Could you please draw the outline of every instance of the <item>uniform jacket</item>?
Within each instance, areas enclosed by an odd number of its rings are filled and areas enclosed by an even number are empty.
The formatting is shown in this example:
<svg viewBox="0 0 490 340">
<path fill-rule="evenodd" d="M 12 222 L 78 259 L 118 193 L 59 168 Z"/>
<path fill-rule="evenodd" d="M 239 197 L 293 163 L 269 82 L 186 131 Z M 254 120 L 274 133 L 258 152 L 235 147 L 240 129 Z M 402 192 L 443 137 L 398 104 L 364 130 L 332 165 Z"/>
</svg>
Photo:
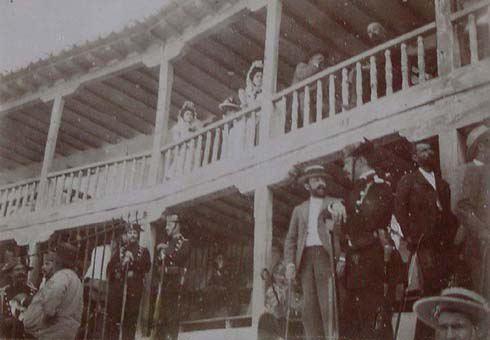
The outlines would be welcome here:
<svg viewBox="0 0 490 340">
<path fill-rule="evenodd" d="M 63 269 L 56 272 L 36 294 L 24 315 L 24 324 L 25 330 L 39 339 L 75 339 L 81 321 L 83 306 L 83 286 L 77 274 L 72 269 Z"/>
<path fill-rule="evenodd" d="M 19 319 L 20 310 L 13 311 L 9 303 L 19 294 L 24 294 L 32 298 L 35 294 L 37 290 L 29 281 L 28 283 L 20 286 L 14 286 L 10 284 L 0 288 L 3 296 L 2 306 L 3 314 L 0 313 L 0 337 L 15 338 L 29 338 L 25 333 L 23 323 Z M 13 335 L 14 330 L 15 328 L 15 332 Z"/>
<path fill-rule="evenodd" d="M 370 287 L 382 287 L 384 274 L 383 249 L 377 235 L 378 229 L 385 229 L 389 226 L 393 210 L 393 194 L 390 186 L 382 181 L 377 182 L 372 178 L 369 180 L 362 180 L 357 182 L 352 190 L 347 194 L 346 200 L 347 222 L 343 228 L 343 234 L 348 241 L 344 244 L 347 253 L 346 274 L 346 285 L 348 289 L 356 289 Z"/>
<path fill-rule="evenodd" d="M 294 208 L 290 222 L 289 229 L 285 241 L 284 254 L 285 264 L 294 263 L 298 271 L 300 270 L 301 261 L 307 235 L 309 212 L 309 199 Z M 324 200 L 320 215 L 318 219 L 318 233 L 323 246 L 328 253 L 332 255 L 329 229 L 333 229 L 333 222 L 330 218 L 330 215 L 326 212 L 329 205 L 338 200 L 327 196 Z M 327 217 L 326 221 L 324 217 Z"/>
<path fill-rule="evenodd" d="M 449 184 L 437 174 L 435 175 L 437 192 L 419 171 L 418 171 L 403 176 L 398 185 L 395 200 L 395 214 L 404 235 L 408 239 L 412 246 L 416 244 L 422 235 L 424 235 L 424 244 L 433 247 L 433 249 L 442 249 L 453 241 L 457 227 L 457 221 L 451 210 L 450 191 Z M 441 212 L 437 206 L 437 200 L 438 198 L 442 208 Z"/>
</svg>

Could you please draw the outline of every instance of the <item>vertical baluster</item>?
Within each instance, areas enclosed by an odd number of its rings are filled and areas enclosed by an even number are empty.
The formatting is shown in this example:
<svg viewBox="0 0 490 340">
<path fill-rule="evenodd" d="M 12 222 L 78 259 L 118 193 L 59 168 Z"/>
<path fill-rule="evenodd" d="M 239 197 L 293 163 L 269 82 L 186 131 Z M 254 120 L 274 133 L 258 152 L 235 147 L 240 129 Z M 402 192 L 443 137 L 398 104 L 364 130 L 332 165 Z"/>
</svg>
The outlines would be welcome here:
<svg viewBox="0 0 490 340">
<path fill-rule="evenodd" d="M 280 118 L 279 126 L 281 127 L 279 131 L 280 131 L 280 134 L 284 134 L 286 131 L 286 126 L 287 106 L 287 101 L 286 96 L 283 96 L 279 102 L 278 103 L 279 112 Z"/>
<path fill-rule="evenodd" d="M 167 149 L 163 151 L 165 152 L 164 157 L 165 160 L 163 177 L 161 178 L 165 179 L 168 177 L 169 177 L 170 166 L 172 161 L 172 156 L 171 158 L 172 153 L 172 149 Z"/>
<path fill-rule="evenodd" d="M 360 107 L 363 103 L 363 93 L 362 74 L 362 70 L 361 63 L 357 61 L 356 66 L 356 105 Z"/>
<path fill-rule="evenodd" d="M 335 83 L 335 75 L 331 74 L 329 76 L 329 115 L 331 116 L 335 115 L 336 111 L 336 101 L 335 94 L 336 96 Z"/>
<path fill-rule="evenodd" d="M 191 141 L 186 141 L 188 142 L 183 143 L 183 172 L 184 174 L 188 174 L 190 171 L 190 166 L 191 164 L 190 159 L 190 155 Z"/>
<path fill-rule="evenodd" d="M 66 174 L 66 173 L 62 175 L 63 177 L 61 186 L 60 191 L 60 195 L 58 203 L 60 206 L 66 203 L 63 201 L 65 197 L 65 188 L 69 179 L 69 174 Z"/>
<path fill-rule="evenodd" d="M 418 35 L 417 42 L 417 53 L 418 57 L 419 83 L 421 83 L 425 82 L 425 59 L 424 42 L 422 37 Z"/>
<path fill-rule="evenodd" d="M 108 192 L 109 189 L 110 191 L 109 183 L 110 179 L 109 175 L 111 171 L 112 166 L 111 168 L 110 164 L 106 164 L 104 169 L 104 178 L 103 191 L 101 187 L 101 192 L 100 197 L 104 197 Z"/>
<path fill-rule="evenodd" d="M 256 132 L 257 122 L 257 118 L 258 112 L 254 111 L 250 113 L 250 118 L 248 122 L 247 127 L 248 133 L 247 131 L 248 141 L 248 145 L 249 147 L 253 147 L 255 146 Z"/>
<path fill-rule="evenodd" d="M 342 82 L 341 86 L 342 106 L 342 111 L 348 110 L 347 109 L 349 105 L 349 94 L 348 75 L 348 71 L 345 67 L 342 70 Z"/>
<path fill-rule="evenodd" d="M 69 203 L 70 194 L 71 192 L 71 188 L 73 184 L 73 173 L 69 172 L 71 173 L 65 174 L 66 178 L 65 187 L 64 185 L 61 201 L 61 205 L 64 205 Z"/>
<path fill-rule="evenodd" d="M 192 172 L 195 167 L 194 162 L 196 150 L 196 146 L 197 142 L 196 138 L 193 138 L 193 139 L 189 141 L 189 147 L 190 147 L 188 151 L 188 159 L 187 164 L 188 162 L 188 168 L 189 172 Z"/>
<path fill-rule="evenodd" d="M 48 187 L 46 201 L 46 207 L 50 207 L 53 206 L 54 201 L 55 197 L 54 198 L 56 191 L 56 177 L 50 177 L 52 178 L 48 178 Z"/>
<path fill-rule="evenodd" d="M 31 186 L 29 198 L 29 211 L 34 211 L 35 205 L 36 196 L 37 188 L 37 182 L 33 182 L 32 184 L 31 182 Z"/>
<path fill-rule="evenodd" d="M 218 153 L 220 145 L 220 141 L 221 127 L 220 129 L 219 127 L 215 129 L 214 139 L 212 153 L 212 161 L 213 163 L 217 161 Z"/>
<path fill-rule="evenodd" d="M 0 217 L 3 217 L 4 215 L 3 213 L 5 209 L 6 196 L 7 196 L 8 189 L 2 189 L 0 195 Z"/>
<path fill-rule="evenodd" d="M 81 198 L 83 200 L 87 200 L 87 197 L 89 193 L 90 187 L 90 185 L 92 181 L 92 168 L 88 168 L 87 171 L 86 179 L 86 183 L 84 185 L 84 189 L 82 189 Z"/>
<path fill-rule="evenodd" d="M 316 90 L 316 121 L 317 123 L 321 121 L 322 120 L 323 106 L 323 88 L 321 79 L 319 79 L 318 81 L 317 79 Z"/>
<path fill-rule="evenodd" d="M 401 47 L 401 61 L 402 81 L 402 89 L 406 89 L 409 87 L 408 74 L 408 64 L 407 47 L 405 43 L 402 43 L 400 49 Z"/>
<path fill-rule="evenodd" d="M 299 106 L 298 99 L 298 94 L 296 90 L 293 92 L 292 107 L 292 123 L 291 130 L 296 130 L 298 127 L 298 111 Z"/>
<path fill-rule="evenodd" d="M 370 60 L 370 75 L 371 95 L 371 101 L 373 101 L 378 98 L 377 87 L 377 72 L 376 57 L 371 55 Z"/>
<path fill-rule="evenodd" d="M 148 169 L 149 171 L 149 163 L 151 156 L 147 155 L 149 156 L 145 156 L 144 159 L 142 171 L 142 176 L 140 185 L 142 189 L 147 184 L 146 179 L 148 178 L 147 171 Z M 163 158 L 162 159 L 163 161 Z M 162 168 L 163 170 L 163 167 Z"/>
<path fill-rule="evenodd" d="M 4 201 L 2 207 L 2 212 L 1 216 L 7 216 L 7 214 L 8 208 L 10 204 L 9 203 L 9 197 L 11 197 L 11 193 L 13 189 L 14 188 L 8 188 L 10 189 L 6 189 L 5 192 Z"/>
<path fill-rule="evenodd" d="M 391 95 L 393 92 L 393 71 L 391 57 L 391 52 L 388 48 L 385 52 L 385 75 L 386 91 L 386 95 Z"/>
<path fill-rule="evenodd" d="M 304 98 L 303 117 L 303 125 L 304 127 L 310 124 L 310 89 L 309 85 L 305 85 Z"/>
<path fill-rule="evenodd" d="M 175 177 L 183 173 L 184 162 L 185 152 L 185 143 L 182 143 L 177 146 L 176 145 L 177 164 L 176 162 L 175 172 L 173 175 L 173 177 Z"/>
<path fill-rule="evenodd" d="M 22 211 L 29 211 L 30 201 L 32 187 L 32 183 L 27 183 L 26 186 L 25 194 L 22 205 Z M 0 207 L 1 205 L 1 197 L 0 199 Z"/>
<path fill-rule="evenodd" d="M 468 15 L 468 20 L 469 42 L 471 62 L 471 63 L 475 63 L 478 62 L 478 48 L 477 33 L 477 29 L 475 20 L 475 16 L 473 13 Z"/>
<path fill-rule="evenodd" d="M 100 176 L 101 170 L 100 166 L 98 166 L 95 168 L 94 181 L 94 187 L 92 199 L 98 197 L 99 184 L 100 180 Z"/>
<path fill-rule="evenodd" d="M 209 159 L 212 141 L 211 136 L 212 138 L 211 131 L 207 131 L 206 135 L 205 148 L 204 153 L 204 157 L 202 163 L 203 166 L 208 164 L 209 163 Z"/>
<path fill-rule="evenodd" d="M 81 195 L 80 195 L 82 191 L 83 177 L 83 170 L 79 170 L 78 173 L 78 179 L 79 179 L 77 183 L 77 188 L 75 196 L 76 197 L 76 201 L 79 201 Z"/>
<path fill-rule="evenodd" d="M 229 125 L 231 123 L 225 123 L 224 128 L 223 126 L 222 142 L 221 149 L 220 160 L 228 159 L 229 157 L 229 152 L 230 147 L 229 142 L 230 144 L 229 135 L 229 130 L 230 132 Z"/>
<path fill-rule="evenodd" d="M 203 136 L 201 133 L 197 138 L 197 143 L 196 147 L 194 164 L 194 168 L 197 168 L 201 166 L 202 156 L 202 148 Z"/>
<path fill-rule="evenodd" d="M 125 192 L 127 191 L 128 179 L 128 163 L 129 163 L 127 159 L 126 159 L 121 162 L 122 166 L 122 173 L 121 178 L 122 184 L 121 182 L 120 190 L 121 192 Z"/>
<path fill-rule="evenodd" d="M 16 206 L 17 206 L 17 209 L 15 209 L 19 212 L 24 205 L 25 204 L 24 199 L 25 194 L 26 190 L 27 184 L 22 184 L 19 189 L 19 193 Z"/>
<path fill-rule="evenodd" d="M 62 194 L 63 180 L 64 176 L 63 175 L 59 175 L 54 178 L 55 183 L 55 187 L 53 201 L 53 206 L 59 206 L 60 204 Z"/>
</svg>

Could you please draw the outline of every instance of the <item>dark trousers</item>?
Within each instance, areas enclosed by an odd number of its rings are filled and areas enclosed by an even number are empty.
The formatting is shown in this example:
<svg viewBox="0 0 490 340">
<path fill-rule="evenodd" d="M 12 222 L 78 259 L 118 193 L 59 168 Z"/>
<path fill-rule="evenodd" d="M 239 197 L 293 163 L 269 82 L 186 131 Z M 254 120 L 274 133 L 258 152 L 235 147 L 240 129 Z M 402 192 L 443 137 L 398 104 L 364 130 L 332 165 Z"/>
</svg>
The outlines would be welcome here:
<svg viewBox="0 0 490 340">
<path fill-rule="evenodd" d="M 311 340 L 316 340 L 325 339 L 329 332 L 329 325 L 335 316 L 329 314 L 329 305 L 334 303 L 329 295 L 329 281 L 332 275 L 331 265 L 329 255 L 322 246 L 305 247 L 300 270 L 300 278 L 303 292 L 304 302 L 302 316 L 306 339 Z"/>
</svg>

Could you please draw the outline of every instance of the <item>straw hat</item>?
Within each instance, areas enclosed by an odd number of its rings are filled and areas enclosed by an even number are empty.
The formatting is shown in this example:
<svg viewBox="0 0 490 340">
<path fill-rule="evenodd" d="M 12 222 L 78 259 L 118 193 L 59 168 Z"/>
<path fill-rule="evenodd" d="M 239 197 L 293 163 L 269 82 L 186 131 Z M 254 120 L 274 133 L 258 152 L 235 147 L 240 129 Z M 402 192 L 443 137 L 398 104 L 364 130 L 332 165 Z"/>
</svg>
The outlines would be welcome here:
<svg viewBox="0 0 490 340">
<path fill-rule="evenodd" d="M 326 179 L 327 180 L 333 180 L 334 178 L 328 173 L 327 172 L 324 166 L 320 165 L 311 165 L 304 168 L 304 169 L 297 179 L 298 183 L 303 184 L 310 178 L 317 177 L 321 177 Z"/>
<path fill-rule="evenodd" d="M 462 314 L 466 316 L 472 321 L 475 326 L 488 324 L 489 321 L 490 311 L 487 301 L 480 295 L 464 288 L 455 287 L 443 290 L 440 296 L 429 297 L 418 300 L 414 305 L 413 309 L 419 319 L 426 324 L 433 328 L 437 328 L 440 315 L 444 312 L 448 311 Z"/>
<path fill-rule="evenodd" d="M 467 151 L 467 155 L 470 160 L 474 158 L 475 156 L 476 148 L 477 144 L 482 138 L 486 137 L 490 137 L 490 130 L 487 126 L 483 125 L 479 125 L 470 132 L 467 137 L 466 141 Z"/>
</svg>

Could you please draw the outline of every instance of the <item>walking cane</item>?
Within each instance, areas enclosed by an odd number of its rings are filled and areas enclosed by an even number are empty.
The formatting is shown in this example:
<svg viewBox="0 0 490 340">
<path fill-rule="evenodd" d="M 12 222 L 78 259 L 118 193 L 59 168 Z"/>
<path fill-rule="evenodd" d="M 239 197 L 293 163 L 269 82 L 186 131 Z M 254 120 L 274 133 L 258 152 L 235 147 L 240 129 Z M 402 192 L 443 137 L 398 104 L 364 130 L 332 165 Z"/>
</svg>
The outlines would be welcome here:
<svg viewBox="0 0 490 340">
<path fill-rule="evenodd" d="M 125 312 L 126 303 L 127 299 L 127 289 L 128 269 L 128 264 L 126 264 L 124 268 L 124 275 L 123 294 L 122 307 L 121 314 L 120 323 L 119 340 L 123 340 L 123 327 Z"/>
<path fill-rule="evenodd" d="M 329 230 L 330 236 L 330 240 L 332 251 L 332 269 L 334 281 L 334 291 L 335 297 L 334 314 L 338 314 L 334 316 L 334 320 L 339 320 L 340 316 L 340 299 L 338 290 L 337 285 L 337 276 L 335 258 L 335 243 L 334 234 L 333 230 Z M 338 321 L 337 324 L 338 326 Z"/>
<path fill-rule="evenodd" d="M 290 311 L 290 306 L 292 294 L 291 292 L 292 288 L 292 279 L 290 278 L 288 278 L 288 295 L 286 309 L 286 323 L 285 336 L 285 340 L 288 340 L 289 332 Z"/>
<path fill-rule="evenodd" d="M 157 299 L 156 297 L 155 307 L 153 315 L 153 327 L 150 338 L 153 339 L 157 339 L 157 331 L 160 317 L 160 313 L 162 301 L 163 287 L 164 282 L 165 266 L 165 256 L 163 253 L 161 261 L 162 261 L 160 268 L 161 276 L 158 288 Z"/>
</svg>

